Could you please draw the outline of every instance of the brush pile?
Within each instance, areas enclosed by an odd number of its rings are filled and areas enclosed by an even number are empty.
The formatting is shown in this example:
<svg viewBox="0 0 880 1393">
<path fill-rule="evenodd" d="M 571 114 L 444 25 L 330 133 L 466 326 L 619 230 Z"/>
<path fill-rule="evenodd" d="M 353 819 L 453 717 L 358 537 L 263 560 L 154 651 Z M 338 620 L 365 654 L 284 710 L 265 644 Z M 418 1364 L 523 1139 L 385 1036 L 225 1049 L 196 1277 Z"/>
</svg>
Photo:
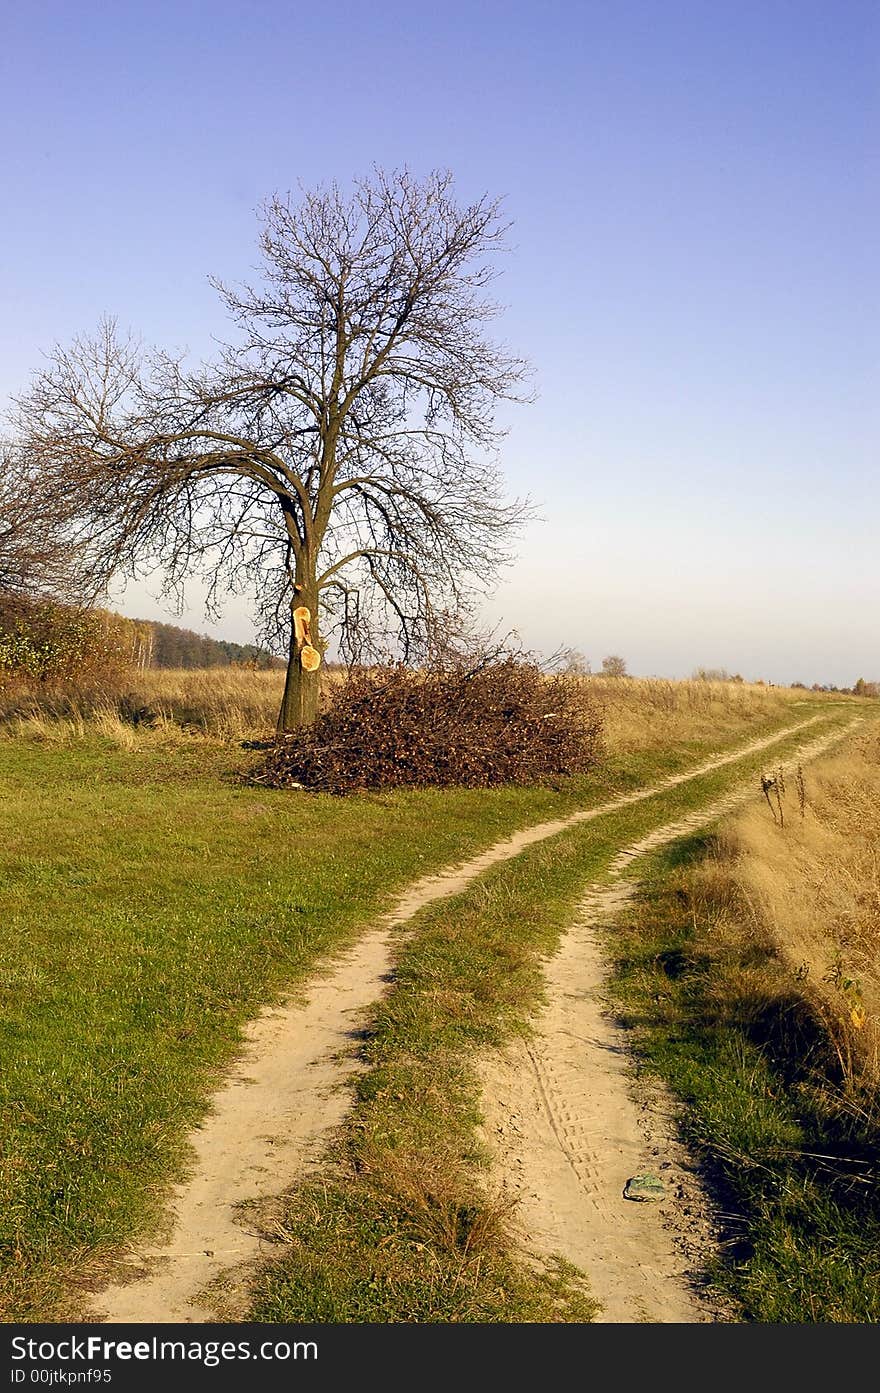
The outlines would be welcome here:
<svg viewBox="0 0 880 1393">
<path fill-rule="evenodd" d="M 526 785 L 584 772 L 597 765 L 601 752 L 602 712 L 588 702 L 580 685 L 560 675 L 548 676 L 535 664 L 506 656 L 463 668 L 416 671 L 400 666 L 354 670 L 334 695 L 333 705 L 311 727 L 280 738 L 261 767 L 249 775 L 249 781 L 271 787 L 299 787 L 336 794 L 401 787 Z"/>
</svg>

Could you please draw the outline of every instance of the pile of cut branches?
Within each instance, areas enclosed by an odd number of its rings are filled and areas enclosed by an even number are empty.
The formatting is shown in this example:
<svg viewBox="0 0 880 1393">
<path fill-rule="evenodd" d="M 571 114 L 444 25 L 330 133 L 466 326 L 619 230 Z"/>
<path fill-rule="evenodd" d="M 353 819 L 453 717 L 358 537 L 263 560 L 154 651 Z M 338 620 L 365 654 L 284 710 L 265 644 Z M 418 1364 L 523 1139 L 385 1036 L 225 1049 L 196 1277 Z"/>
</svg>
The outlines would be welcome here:
<svg viewBox="0 0 880 1393">
<path fill-rule="evenodd" d="M 332 707 L 309 728 L 280 738 L 261 767 L 249 775 L 249 781 L 272 787 L 299 787 L 337 794 L 396 787 L 525 785 L 583 772 L 595 766 L 601 753 L 602 714 L 586 701 L 582 689 L 561 675 L 547 676 L 537 664 L 509 657 L 489 659 L 467 668 L 414 671 L 402 666 L 354 670 L 336 694 Z"/>
</svg>

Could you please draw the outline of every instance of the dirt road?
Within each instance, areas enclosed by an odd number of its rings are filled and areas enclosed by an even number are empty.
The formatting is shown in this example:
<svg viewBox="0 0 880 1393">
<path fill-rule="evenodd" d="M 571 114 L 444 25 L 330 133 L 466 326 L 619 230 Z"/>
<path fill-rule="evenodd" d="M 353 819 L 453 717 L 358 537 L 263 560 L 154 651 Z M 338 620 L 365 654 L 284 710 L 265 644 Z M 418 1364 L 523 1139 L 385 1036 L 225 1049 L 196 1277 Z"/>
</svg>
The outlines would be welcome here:
<svg viewBox="0 0 880 1393">
<path fill-rule="evenodd" d="M 165 1236 L 157 1243 L 132 1249 L 123 1279 L 95 1296 L 86 1318 L 116 1322 L 198 1322 L 212 1319 L 217 1310 L 203 1289 L 221 1274 L 236 1268 L 243 1275 L 267 1250 L 265 1238 L 249 1217 L 248 1202 L 280 1194 L 310 1169 L 349 1105 L 359 1026 L 386 988 L 392 964 L 392 934 L 428 903 L 460 893 L 481 872 L 572 826 L 642 800 L 773 745 L 814 723 L 818 716 L 603 805 L 518 832 L 463 864 L 413 884 L 388 916 L 310 984 L 306 997 L 263 1012 L 250 1026 L 240 1058 L 225 1085 L 212 1097 L 206 1121 L 191 1135 L 192 1163 L 189 1177 L 172 1191 Z M 607 1242 L 585 1238 L 576 1217 L 586 1194 L 603 1192 L 606 1182 L 593 1179 L 609 1139 L 602 1140 L 588 1106 L 602 1076 L 599 1113 L 612 1119 L 611 1142 L 620 1162 L 607 1178 L 612 1192 L 638 1150 L 640 1135 L 628 1110 L 623 1058 L 598 1015 L 569 1017 L 573 984 L 582 978 L 591 994 L 601 980 L 599 953 L 588 927 L 591 916 L 609 911 L 594 903 L 548 968 L 551 998 L 538 1052 L 522 1076 L 536 1082 L 532 1096 L 511 1093 L 507 1080 L 523 1064 L 511 1056 L 486 1064 L 489 1132 L 515 1109 L 535 1123 L 519 1150 L 501 1147 L 499 1159 L 519 1179 L 524 1223 L 532 1226 L 538 1251 L 554 1244 L 590 1270 L 607 1252 Z M 541 1208 L 536 1177 L 548 1159 L 539 1136 L 548 1119 L 555 1142 L 554 1164 L 559 1177 L 546 1192 L 547 1214 Z M 639 1319 L 635 1305 L 608 1293 L 610 1319 Z M 670 1260 L 666 1249 L 644 1261 L 646 1275 L 665 1273 Z M 639 1252 L 627 1248 L 618 1261 L 621 1289 Z M 567 1039 L 590 1047 L 586 1053 L 566 1050 Z M 620 1228 L 603 1220 L 609 1243 Z M 680 1319 L 699 1319 L 685 1301 Z M 636 1249 L 644 1241 L 632 1230 Z M 591 1207 L 602 1211 L 602 1195 Z"/>
</svg>

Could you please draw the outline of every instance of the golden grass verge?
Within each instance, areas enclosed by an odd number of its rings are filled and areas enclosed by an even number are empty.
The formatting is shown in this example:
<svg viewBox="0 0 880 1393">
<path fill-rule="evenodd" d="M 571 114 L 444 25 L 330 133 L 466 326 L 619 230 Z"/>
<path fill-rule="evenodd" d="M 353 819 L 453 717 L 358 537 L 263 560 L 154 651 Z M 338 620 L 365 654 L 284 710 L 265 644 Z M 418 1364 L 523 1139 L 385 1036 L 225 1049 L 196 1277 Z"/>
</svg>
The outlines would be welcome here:
<svg viewBox="0 0 880 1393">
<path fill-rule="evenodd" d="M 274 732 L 284 684 L 284 672 L 229 668 L 134 671 L 117 690 L 82 691 L 72 688 L 19 687 L 0 692 L 0 730 L 15 737 L 58 743 L 79 739 L 96 730 L 121 748 L 131 748 L 144 741 L 177 739 L 181 733 L 207 735 L 226 741 L 267 738 Z M 820 703 L 829 697 L 796 689 L 735 683 L 632 678 L 572 677 L 586 699 L 604 712 L 606 748 L 612 753 L 627 754 L 684 742 L 714 742 L 720 735 L 730 737 L 786 715 L 794 703 Z M 329 700 L 339 675 L 331 669 L 324 676 L 324 699 Z"/>
<path fill-rule="evenodd" d="M 696 885 L 701 911 L 710 920 L 712 937 L 719 947 L 744 936 L 784 965 L 787 991 L 794 982 L 805 1003 L 822 1020 L 835 1049 L 845 1081 L 880 1082 L 880 729 L 875 725 L 835 753 L 808 766 L 799 792 L 796 769 L 784 771 L 784 792 L 740 814 L 724 826 L 714 854 L 701 867 Z M 752 989 L 756 998 L 768 988 L 766 969 L 746 961 L 741 985 L 744 996 Z"/>
<path fill-rule="evenodd" d="M 785 715 L 795 703 L 828 701 L 828 696 L 790 688 L 757 684 L 652 678 L 607 679 L 597 676 L 571 679 L 583 683 L 585 693 L 602 706 L 605 717 L 605 736 L 609 748 L 619 753 L 630 753 L 685 741 L 710 741 L 721 731 L 743 730 Z"/>
</svg>

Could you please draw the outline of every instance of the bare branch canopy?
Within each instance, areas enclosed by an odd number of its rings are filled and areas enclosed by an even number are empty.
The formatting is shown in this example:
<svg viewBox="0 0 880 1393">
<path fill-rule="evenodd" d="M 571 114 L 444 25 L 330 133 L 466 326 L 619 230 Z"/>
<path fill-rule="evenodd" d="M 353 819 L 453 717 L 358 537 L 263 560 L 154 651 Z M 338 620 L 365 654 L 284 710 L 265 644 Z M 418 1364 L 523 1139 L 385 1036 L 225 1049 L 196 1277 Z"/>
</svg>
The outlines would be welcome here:
<svg viewBox="0 0 880 1393">
<path fill-rule="evenodd" d="M 73 534 L 72 518 L 60 499 L 41 501 L 42 473 L 39 460 L 16 444 L 0 441 L 0 606 L 35 598 L 51 598 L 64 601 L 83 597 L 82 551 Z"/>
<path fill-rule="evenodd" d="M 334 184 L 294 199 L 275 196 L 262 209 L 262 278 L 254 285 L 216 284 L 235 328 L 214 362 L 194 370 L 162 350 L 147 352 L 106 321 L 95 336 L 58 349 L 18 405 L 18 437 L 39 461 L 44 495 L 73 513 L 95 575 L 136 574 L 145 567 L 161 567 L 173 592 L 193 573 L 207 577 L 213 607 L 229 592 L 254 594 L 265 637 L 290 639 L 291 659 L 281 725 L 286 729 L 314 718 L 318 677 L 296 661 L 292 608 L 310 610 L 312 647 L 320 650 L 333 634 L 345 658 L 362 658 L 392 640 L 402 658 L 421 655 L 463 611 L 476 587 L 494 582 L 526 506 L 506 501 L 493 456 L 501 435 L 494 420 L 498 404 L 520 394 L 527 366 L 486 335 L 497 308 L 487 296 L 505 231 L 497 202 L 485 198 L 459 207 L 446 172 L 416 180 L 409 172 L 375 173 L 345 194 Z"/>
</svg>

